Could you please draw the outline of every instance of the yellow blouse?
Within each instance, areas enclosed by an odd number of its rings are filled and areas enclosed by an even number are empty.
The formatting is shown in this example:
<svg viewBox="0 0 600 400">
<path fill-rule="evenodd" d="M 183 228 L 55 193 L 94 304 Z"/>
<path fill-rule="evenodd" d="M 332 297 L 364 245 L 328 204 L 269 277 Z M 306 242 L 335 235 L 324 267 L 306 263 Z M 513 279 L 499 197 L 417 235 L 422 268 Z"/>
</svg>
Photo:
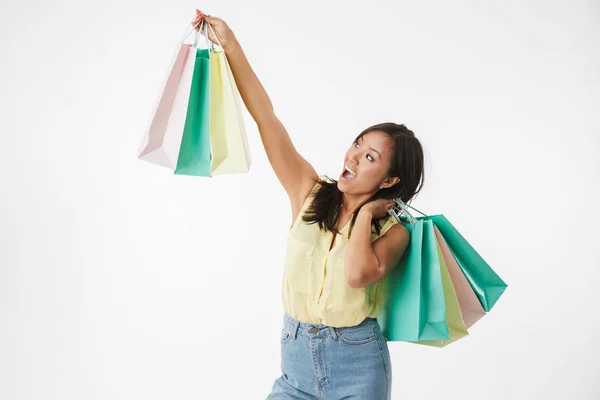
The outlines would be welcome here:
<svg viewBox="0 0 600 400">
<path fill-rule="evenodd" d="M 333 237 L 333 233 L 320 230 L 318 223 L 308 224 L 302 220 L 303 213 L 310 205 L 319 186 L 316 184 L 304 204 L 288 235 L 282 286 L 282 300 L 285 313 L 301 322 L 310 323 L 322 323 L 329 326 L 342 327 L 357 325 L 367 317 L 377 317 L 383 308 L 385 297 L 385 279 L 366 288 L 353 288 L 348 285 L 344 271 L 344 258 L 347 248 L 350 222 L 343 227 L 337 236 L 334 247 L 329 251 Z M 396 222 L 391 216 L 380 221 L 381 229 L 379 236 L 372 230 L 371 242 L 384 235 Z"/>
</svg>

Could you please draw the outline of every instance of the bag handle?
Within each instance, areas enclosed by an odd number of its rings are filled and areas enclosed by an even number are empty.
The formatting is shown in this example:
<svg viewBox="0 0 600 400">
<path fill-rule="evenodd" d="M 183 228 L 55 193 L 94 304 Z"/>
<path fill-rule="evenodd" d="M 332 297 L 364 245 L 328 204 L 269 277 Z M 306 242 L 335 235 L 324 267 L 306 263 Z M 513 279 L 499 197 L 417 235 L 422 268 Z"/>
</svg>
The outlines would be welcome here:
<svg viewBox="0 0 600 400">
<path fill-rule="evenodd" d="M 220 42 L 216 33 L 210 24 L 210 23 L 205 24 L 210 28 L 216 40 L 218 45 L 222 50 L 223 56 L 227 65 L 229 65 L 228 59 L 225 51 L 223 46 Z M 207 32 L 205 32 L 207 40 L 209 40 Z M 213 52 L 214 50 L 214 44 L 213 46 Z"/>
<path fill-rule="evenodd" d="M 200 26 L 199 30 L 195 33 L 193 42 L 192 46 L 197 49 L 197 43 L 205 21 L 202 19 L 195 25 L 186 28 L 185 32 L 180 42 L 181 43 L 187 39 L 190 34 L 196 27 Z M 206 28 L 203 35 L 205 38 L 207 46 L 210 51 L 214 51 L 214 44 L 209 40 L 207 30 L 206 32 Z"/>
<path fill-rule="evenodd" d="M 208 30 L 206 29 L 206 25 L 211 25 L 209 24 L 208 24 L 203 20 L 202 19 L 199 31 L 196 32 L 193 45 L 194 48 L 197 48 L 197 42 L 200 35 L 200 31 L 201 33 L 204 27 L 204 33 L 203 35 L 205 39 L 207 46 L 207 47 L 210 52 L 214 51 L 214 45 L 209 39 L 208 34 Z"/>
<path fill-rule="evenodd" d="M 395 199 L 396 205 L 397 206 L 388 211 L 388 214 L 392 216 L 396 221 L 400 223 L 400 218 L 403 213 L 411 224 L 416 223 L 416 219 L 407 209 L 410 208 L 426 217 L 427 215 L 413 207 L 403 202 L 400 198 Z"/>
</svg>

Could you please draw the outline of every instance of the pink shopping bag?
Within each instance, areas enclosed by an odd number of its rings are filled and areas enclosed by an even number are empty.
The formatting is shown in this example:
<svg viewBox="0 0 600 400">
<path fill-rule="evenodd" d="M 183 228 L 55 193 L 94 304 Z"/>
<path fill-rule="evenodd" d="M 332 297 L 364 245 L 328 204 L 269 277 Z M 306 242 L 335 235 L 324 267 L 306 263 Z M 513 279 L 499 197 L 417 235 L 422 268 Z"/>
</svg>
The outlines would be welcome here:
<svg viewBox="0 0 600 400">
<path fill-rule="evenodd" d="M 137 159 L 140 159 L 175 170 L 177 162 L 186 119 L 189 98 L 196 57 L 196 48 L 191 44 L 180 43 L 180 47 L 172 63 L 158 102 L 154 110 L 148 127 L 145 133 Z"/>
<path fill-rule="evenodd" d="M 443 237 L 437 227 L 434 226 L 435 234 L 450 275 L 457 296 L 465 326 L 469 328 L 482 317 L 486 314 L 478 298 L 462 272 Z"/>
</svg>

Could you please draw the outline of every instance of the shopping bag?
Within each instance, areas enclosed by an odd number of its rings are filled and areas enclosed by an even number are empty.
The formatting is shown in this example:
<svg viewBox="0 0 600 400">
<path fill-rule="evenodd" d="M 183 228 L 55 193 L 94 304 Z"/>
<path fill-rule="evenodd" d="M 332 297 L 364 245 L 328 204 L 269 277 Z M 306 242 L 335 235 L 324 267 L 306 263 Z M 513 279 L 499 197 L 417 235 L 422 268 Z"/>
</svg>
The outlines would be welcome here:
<svg viewBox="0 0 600 400">
<path fill-rule="evenodd" d="M 203 49 L 197 49 L 194 72 L 190 94 L 188 109 L 179 155 L 177 166 L 174 173 L 180 175 L 187 175 L 211 177 L 210 171 L 211 155 L 210 151 L 209 118 L 209 78 L 210 74 L 209 61 L 210 57 L 209 50 Z"/>
<path fill-rule="evenodd" d="M 154 107 L 149 125 L 146 129 L 138 155 L 138 159 L 169 168 L 174 170 L 176 166 L 187 113 L 189 96 L 195 63 L 195 49 L 189 44 L 180 43 L 169 68 L 169 72 L 161 90 L 161 94 L 157 103 Z"/>
<path fill-rule="evenodd" d="M 248 173 L 251 163 L 251 159 L 246 131 L 241 109 L 240 96 L 233 75 L 229 66 L 225 52 L 221 51 L 212 51 L 211 56 L 211 128 L 210 132 L 213 155 L 213 163 L 211 167 L 211 174 L 216 175 L 242 173 Z"/>
<path fill-rule="evenodd" d="M 442 268 L 435 238 L 432 221 L 421 220 L 407 225 L 411 235 L 409 245 L 399 263 L 386 277 L 386 300 L 384 308 L 378 318 L 382 331 L 388 341 L 415 341 L 451 339 L 446 319 L 446 308 L 442 278 Z"/>
<path fill-rule="evenodd" d="M 442 215 L 432 215 L 434 216 L 423 217 L 433 221 L 448 245 L 459 267 L 477 296 L 485 312 L 489 312 L 506 289 L 507 285 L 495 272 L 446 218 Z"/>
<path fill-rule="evenodd" d="M 179 51 L 173 60 L 165 83 L 137 157 L 173 169 L 175 174 L 211 177 L 214 174 L 227 174 L 248 172 L 251 161 L 247 138 L 242 116 L 239 94 L 224 51 L 215 51 L 214 45 L 208 38 L 208 29 L 202 29 L 203 25 L 212 30 L 210 25 L 203 22 L 200 30 L 196 33 L 193 45 L 183 44 L 190 31 L 181 39 Z M 208 49 L 197 49 L 197 42 L 200 31 L 204 33 Z"/>
<path fill-rule="evenodd" d="M 159 98 L 154 107 L 150 121 L 144 135 L 137 158 L 175 170 L 176 170 L 181 152 L 181 147 L 189 112 L 190 95 L 197 65 L 197 43 L 200 32 L 196 32 L 193 44 L 183 43 L 192 31 L 193 27 L 188 27 L 185 34 L 178 44 L 178 48 L 169 68 L 168 73 L 162 86 Z M 209 50 L 213 47 L 205 32 L 205 37 Z"/>
<path fill-rule="evenodd" d="M 481 318 L 486 314 L 478 298 L 459 267 L 445 240 L 437 227 L 434 227 L 436 238 L 453 284 L 460 307 L 461 312 L 466 328 L 470 328 Z"/>
<path fill-rule="evenodd" d="M 437 235 L 436 240 L 438 256 L 440 262 L 442 283 L 443 287 L 444 300 L 446 308 L 446 322 L 450 336 L 449 339 L 429 340 L 420 340 L 413 343 L 437 347 L 443 347 L 460 339 L 468 335 L 468 331 L 462 314 L 457 295 L 449 270 L 445 261 Z M 435 225 L 433 228 L 435 233 Z"/>
<path fill-rule="evenodd" d="M 228 156 L 227 131 L 223 94 L 222 73 L 222 65 L 220 61 L 222 57 L 222 52 L 216 52 L 212 51 L 210 55 L 210 89 L 209 112 L 210 118 L 209 129 L 211 158 L 210 171 L 211 175 Z"/>
<path fill-rule="evenodd" d="M 461 281 L 461 274 L 476 295 L 482 309 L 493 306 L 507 286 L 483 259 L 475 251 L 443 215 L 428 216 L 396 199 L 397 206 L 388 212 L 400 223 L 406 223 L 411 233 L 411 241 L 398 266 L 391 271 L 387 278 L 390 288 L 384 310 L 378 318 L 385 336 L 389 341 L 398 340 L 442 347 L 466 335 L 467 327 L 460 308 L 458 293 L 462 293 L 473 301 L 472 296 Z M 431 315 L 427 307 L 438 299 L 438 294 L 426 288 L 430 278 L 422 279 L 423 287 L 419 289 L 415 271 L 419 270 L 417 253 L 421 243 L 423 249 L 427 248 L 429 227 L 436 238 L 439 264 L 441 265 L 441 276 L 447 321 L 448 337 L 430 338 L 425 333 L 432 334 L 423 329 L 419 334 L 419 339 L 406 339 L 406 337 L 415 336 L 415 332 L 423 326 L 423 315 Z M 468 322 L 472 325 L 482 314 L 479 308 L 471 305 L 467 308 L 477 313 Z M 421 257 L 423 275 L 432 270 L 426 257 Z M 430 327 L 441 327 L 441 323 L 433 318 L 426 322 Z M 415 218 L 408 212 L 409 207 L 422 214 L 423 217 Z M 420 313 L 419 324 L 415 324 L 417 308 Z M 415 293 L 421 291 L 421 298 L 417 302 Z"/>
</svg>

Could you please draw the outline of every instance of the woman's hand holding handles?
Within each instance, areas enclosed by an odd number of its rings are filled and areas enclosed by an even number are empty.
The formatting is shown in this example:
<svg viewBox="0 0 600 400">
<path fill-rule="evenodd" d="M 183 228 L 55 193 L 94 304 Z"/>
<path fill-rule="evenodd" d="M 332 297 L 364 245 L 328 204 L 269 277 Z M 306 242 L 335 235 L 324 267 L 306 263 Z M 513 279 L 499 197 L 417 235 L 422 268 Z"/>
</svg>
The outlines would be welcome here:
<svg viewBox="0 0 600 400">
<path fill-rule="evenodd" d="M 360 209 L 370 213 L 375 219 L 381 218 L 387 215 L 387 212 L 395 206 L 395 199 L 379 199 L 367 203 Z"/>
<path fill-rule="evenodd" d="M 213 29 L 208 28 L 208 38 L 214 43 L 221 46 L 226 51 L 235 43 L 236 39 L 234 34 L 225 21 L 217 17 L 207 15 L 198 10 L 196 10 L 197 15 L 192 24 L 195 30 L 199 31 L 201 25 L 202 25 L 202 34 L 207 28 L 206 24 L 209 24 Z M 201 20 L 205 20 L 205 24 L 201 24 Z"/>
</svg>

